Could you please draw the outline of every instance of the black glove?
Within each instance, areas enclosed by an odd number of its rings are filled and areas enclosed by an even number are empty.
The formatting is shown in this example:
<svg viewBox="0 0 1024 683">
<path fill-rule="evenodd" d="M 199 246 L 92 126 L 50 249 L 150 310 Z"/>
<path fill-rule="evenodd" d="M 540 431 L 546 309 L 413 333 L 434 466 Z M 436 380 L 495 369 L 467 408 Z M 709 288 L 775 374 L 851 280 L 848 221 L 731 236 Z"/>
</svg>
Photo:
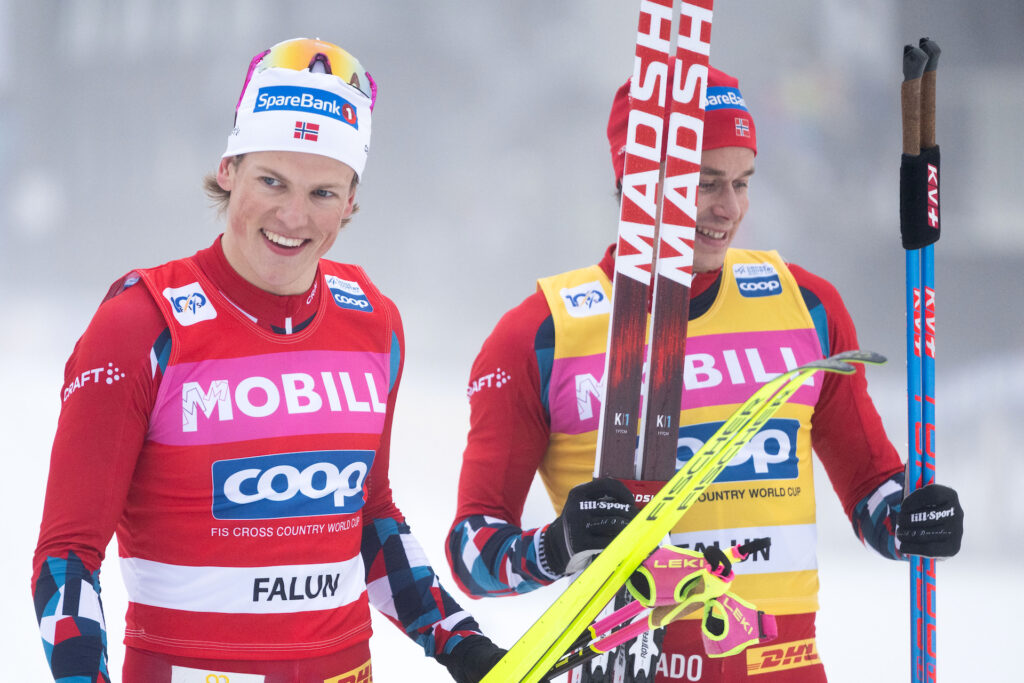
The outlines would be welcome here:
<svg viewBox="0 0 1024 683">
<path fill-rule="evenodd" d="M 930 484 L 912 492 L 903 500 L 898 517 L 895 535 L 897 550 L 905 555 L 916 555 L 941 558 L 957 555 L 961 545 L 964 514 L 954 489 L 938 484 Z"/>
<path fill-rule="evenodd" d="M 562 514 L 553 521 L 543 533 L 540 551 L 541 561 L 550 572 L 557 575 L 571 574 L 584 568 L 591 558 L 605 548 L 636 514 L 633 495 L 620 480 L 609 478 L 600 478 L 577 486 L 570 490 Z"/>
<path fill-rule="evenodd" d="M 466 637 L 455 646 L 450 654 L 436 656 L 437 660 L 446 667 L 454 680 L 458 683 L 478 683 L 502 658 L 507 651 L 495 645 L 487 636 L 480 635 L 471 635 Z"/>
</svg>

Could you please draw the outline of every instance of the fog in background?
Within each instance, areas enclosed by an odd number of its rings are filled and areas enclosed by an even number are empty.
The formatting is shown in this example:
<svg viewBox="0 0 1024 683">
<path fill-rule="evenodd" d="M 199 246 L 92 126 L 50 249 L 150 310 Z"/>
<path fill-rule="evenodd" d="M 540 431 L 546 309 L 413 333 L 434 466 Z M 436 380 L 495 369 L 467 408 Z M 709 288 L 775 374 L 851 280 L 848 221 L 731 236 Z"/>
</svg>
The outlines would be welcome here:
<svg viewBox="0 0 1024 683">
<path fill-rule="evenodd" d="M 605 130 L 612 94 L 632 70 L 637 0 L 346 2 L 39 0 L 29 3 L 0 0 L 0 293 L 8 318 L 0 333 L 0 425 L 4 438 L 0 509 L 7 549 L 0 572 L 9 590 L 0 631 L 8 680 L 44 680 L 47 673 L 29 599 L 30 559 L 38 531 L 50 447 L 58 413 L 63 364 L 110 283 L 129 270 L 188 255 L 209 245 L 223 227 L 200 187 L 223 153 L 246 68 L 252 55 L 283 39 L 305 34 L 336 42 L 357 56 L 379 82 L 370 158 L 358 195 L 361 210 L 327 256 L 361 264 L 404 313 L 408 350 L 394 437 L 392 477 L 397 499 L 447 585 L 507 647 L 557 594 L 550 589 L 519 600 L 471 601 L 454 589 L 443 556 L 443 538 L 453 516 L 460 456 L 468 420 L 465 392 L 472 357 L 501 314 L 533 291 L 535 278 L 596 262 L 615 235 L 617 209 Z M 899 97 L 902 45 L 926 34 L 941 44 L 937 127 L 942 153 L 942 239 L 937 246 L 938 479 L 960 490 L 968 531 L 961 557 L 940 565 L 940 670 L 947 682 L 1009 671 L 1010 625 L 981 634 L 976 621 L 979 597 L 992 615 L 1022 609 L 1020 564 L 1024 506 L 1018 491 L 1024 470 L 1013 423 L 1024 407 L 1024 360 L 1018 277 L 1024 265 L 1024 195 L 1019 188 L 1024 100 L 1024 4 L 1010 0 L 718 1 L 712 36 L 712 64 L 738 77 L 758 132 L 757 170 L 738 246 L 772 249 L 835 283 L 857 323 L 861 346 L 889 355 L 889 365 L 868 371 L 871 390 L 894 443 L 905 454 L 903 253 L 898 237 Z M 871 556 L 855 539 L 823 472 L 818 472 L 822 610 L 819 643 L 832 681 L 907 680 L 906 567 Z M 377 680 L 445 680 L 443 672 L 381 621 L 373 642 Z M 112 544 L 103 571 L 113 670 L 119 681 L 124 600 Z M 544 495 L 532 493 L 523 524 L 544 524 L 552 515 Z"/>
</svg>

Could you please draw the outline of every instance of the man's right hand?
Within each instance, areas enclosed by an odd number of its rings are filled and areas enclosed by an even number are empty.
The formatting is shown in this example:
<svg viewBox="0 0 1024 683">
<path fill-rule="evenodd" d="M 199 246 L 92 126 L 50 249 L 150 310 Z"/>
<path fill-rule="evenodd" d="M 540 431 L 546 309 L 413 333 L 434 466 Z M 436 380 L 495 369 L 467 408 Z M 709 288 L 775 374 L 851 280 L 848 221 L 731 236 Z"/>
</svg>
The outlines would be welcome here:
<svg viewBox="0 0 1024 683">
<path fill-rule="evenodd" d="M 636 514 L 633 495 L 620 480 L 609 478 L 600 478 L 578 485 L 570 490 L 562 513 L 544 530 L 540 551 L 540 560 L 545 569 L 555 575 L 568 575 L 582 570 L 596 554 L 605 548 Z"/>
</svg>

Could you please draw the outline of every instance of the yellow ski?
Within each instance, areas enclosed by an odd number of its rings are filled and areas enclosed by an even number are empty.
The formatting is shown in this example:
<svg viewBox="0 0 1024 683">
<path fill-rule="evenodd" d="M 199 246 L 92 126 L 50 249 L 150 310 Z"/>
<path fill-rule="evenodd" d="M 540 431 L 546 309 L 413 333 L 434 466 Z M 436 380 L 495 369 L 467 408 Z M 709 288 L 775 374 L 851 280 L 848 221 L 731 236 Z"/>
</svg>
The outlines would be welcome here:
<svg viewBox="0 0 1024 683">
<path fill-rule="evenodd" d="M 851 362 L 877 364 L 885 363 L 884 356 L 868 351 L 850 351 L 812 362 L 783 374 L 759 388 L 662 488 L 630 523 L 523 635 L 481 683 L 535 683 L 543 678 L 554 664 L 593 620 L 633 572 L 658 545 L 698 497 L 716 478 L 737 453 L 793 394 L 818 371 L 852 374 L 855 369 Z"/>
</svg>

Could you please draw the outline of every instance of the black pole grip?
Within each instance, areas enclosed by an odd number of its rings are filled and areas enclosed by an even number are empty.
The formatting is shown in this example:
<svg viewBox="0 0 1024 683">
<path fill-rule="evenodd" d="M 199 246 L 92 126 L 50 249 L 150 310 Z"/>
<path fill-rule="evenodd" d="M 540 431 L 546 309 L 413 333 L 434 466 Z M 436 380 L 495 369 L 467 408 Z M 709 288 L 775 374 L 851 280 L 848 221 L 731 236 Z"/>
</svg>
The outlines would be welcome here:
<svg viewBox="0 0 1024 683">
<path fill-rule="evenodd" d="M 939 177 L 940 155 L 939 146 L 937 145 L 914 156 L 903 154 L 900 169 L 900 227 L 903 247 L 908 250 L 921 248 L 936 242 L 940 236 L 939 201 Z"/>
</svg>

